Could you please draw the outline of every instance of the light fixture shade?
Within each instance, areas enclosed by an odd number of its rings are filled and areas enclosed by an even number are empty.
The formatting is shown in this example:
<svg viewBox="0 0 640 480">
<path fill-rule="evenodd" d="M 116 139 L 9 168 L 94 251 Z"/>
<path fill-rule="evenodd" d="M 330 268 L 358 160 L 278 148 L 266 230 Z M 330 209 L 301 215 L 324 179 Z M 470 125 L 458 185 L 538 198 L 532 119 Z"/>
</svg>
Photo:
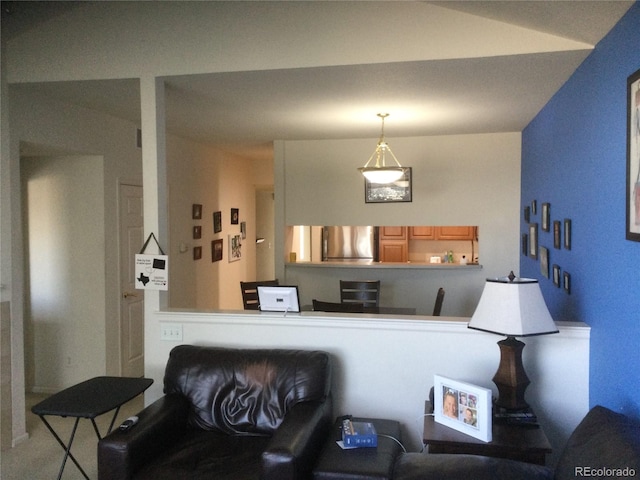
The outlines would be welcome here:
<svg viewBox="0 0 640 480">
<path fill-rule="evenodd" d="M 403 177 L 405 170 L 403 167 L 361 167 L 358 169 L 369 182 L 379 184 L 385 184 L 395 182 Z"/>
<path fill-rule="evenodd" d="M 524 278 L 505 278 L 487 279 L 480 301 L 468 325 L 469 328 L 507 336 L 519 337 L 557 333 L 559 332 L 547 308 L 537 280 Z"/>
</svg>

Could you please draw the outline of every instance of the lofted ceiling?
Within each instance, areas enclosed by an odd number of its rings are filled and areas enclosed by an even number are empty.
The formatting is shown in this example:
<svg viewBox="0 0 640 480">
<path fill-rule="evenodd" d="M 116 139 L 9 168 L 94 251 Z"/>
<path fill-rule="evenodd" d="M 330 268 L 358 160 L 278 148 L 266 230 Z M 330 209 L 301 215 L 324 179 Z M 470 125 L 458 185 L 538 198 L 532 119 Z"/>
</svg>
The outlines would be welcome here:
<svg viewBox="0 0 640 480">
<path fill-rule="evenodd" d="M 172 133 L 255 157 L 270 157 L 272 140 L 293 140 L 375 138 L 379 133 L 378 112 L 390 113 L 386 123 L 386 135 L 390 141 L 395 137 L 521 131 L 565 82 L 590 52 L 632 5 L 633 1 L 465 1 L 417 2 L 441 12 L 442 21 L 452 22 L 424 35 L 426 43 L 450 42 L 455 45 L 455 38 L 446 38 L 447 32 L 455 32 L 461 23 L 478 27 L 478 32 L 489 37 L 507 28 L 531 39 L 521 53 L 479 53 L 475 42 L 460 46 L 456 55 L 438 52 L 419 60 L 372 63 L 189 75 L 166 77 L 167 129 Z M 10 88 L 22 88 L 139 123 L 139 85 L 136 79 L 102 80 L 16 84 Z M 64 15 L 70 6 L 51 5 L 62 2 L 3 2 L 3 29 L 10 36 L 23 35 L 53 15 Z M 31 13 L 21 11 L 21 4 L 31 4 Z M 477 37 L 479 43 L 502 40 Z M 537 48 L 538 37 L 544 46 Z"/>
</svg>

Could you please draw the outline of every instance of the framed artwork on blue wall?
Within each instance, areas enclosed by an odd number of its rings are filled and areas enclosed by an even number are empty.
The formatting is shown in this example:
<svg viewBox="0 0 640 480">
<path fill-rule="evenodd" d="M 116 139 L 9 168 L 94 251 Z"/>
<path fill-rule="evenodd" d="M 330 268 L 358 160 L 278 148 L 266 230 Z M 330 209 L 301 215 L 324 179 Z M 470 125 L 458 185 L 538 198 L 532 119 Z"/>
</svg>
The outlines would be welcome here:
<svg viewBox="0 0 640 480">
<path fill-rule="evenodd" d="M 634 241 L 640 241 L 640 69 L 628 77 L 627 84 L 627 166 L 626 219 L 627 223 L 626 232 L 626 239 Z"/>
</svg>

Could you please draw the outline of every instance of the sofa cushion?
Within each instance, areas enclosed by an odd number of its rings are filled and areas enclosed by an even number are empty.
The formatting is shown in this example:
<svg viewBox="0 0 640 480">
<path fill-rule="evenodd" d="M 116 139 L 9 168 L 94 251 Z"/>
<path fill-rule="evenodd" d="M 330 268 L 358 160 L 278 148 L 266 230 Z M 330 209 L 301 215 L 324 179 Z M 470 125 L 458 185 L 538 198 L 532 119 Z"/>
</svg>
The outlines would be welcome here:
<svg viewBox="0 0 640 480">
<path fill-rule="evenodd" d="M 161 457 L 148 464 L 140 471 L 135 474 L 134 480 L 202 480 L 214 478 L 218 480 L 257 480 L 257 474 L 260 470 L 261 455 L 270 439 L 265 437 L 243 436 L 231 436 L 221 433 L 194 429 L 186 435 Z"/>
<path fill-rule="evenodd" d="M 164 383 L 164 394 L 178 393 L 185 396 L 191 404 L 188 422 L 192 427 L 231 434 L 271 435 L 279 426 L 286 413 L 297 403 L 307 401 L 323 401 L 330 391 L 330 362 L 327 352 L 311 351 L 260 349 L 248 350 L 180 345 L 171 351 L 165 372 Z"/>
<path fill-rule="evenodd" d="M 555 476 L 556 480 L 573 480 L 577 477 L 605 478 L 628 477 L 631 475 L 623 473 L 624 469 L 634 470 L 636 475 L 640 474 L 640 423 L 620 414 L 601 406 L 597 406 L 592 408 L 571 435 L 557 465 Z M 600 469 L 610 469 L 609 472 Z"/>
<path fill-rule="evenodd" d="M 462 454 L 433 454 L 409 453 L 400 455 L 396 463 L 394 471 L 394 480 L 460 480 L 467 479 L 478 480 L 515 479 L 538 480 L 553 480 L 553 471 L 547 467 L 511 460 L 482 456 Z"/>
</svg>

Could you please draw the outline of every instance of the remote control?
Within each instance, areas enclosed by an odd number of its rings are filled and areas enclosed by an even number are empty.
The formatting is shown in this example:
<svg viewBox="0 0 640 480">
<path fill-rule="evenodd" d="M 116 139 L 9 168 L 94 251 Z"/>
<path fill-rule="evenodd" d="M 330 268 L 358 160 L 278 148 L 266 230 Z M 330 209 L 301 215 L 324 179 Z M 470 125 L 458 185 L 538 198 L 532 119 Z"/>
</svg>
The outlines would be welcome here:
<svg viewBox="0 0 640 480">
<path fill-rule="evenodd" d="M 119 426 L 119 430 L 125 432 L 129 430 L 135 425 L 137 424 L 139 420 L 137 416 L 133 416 L 128 418 Z"/>
</svg>

